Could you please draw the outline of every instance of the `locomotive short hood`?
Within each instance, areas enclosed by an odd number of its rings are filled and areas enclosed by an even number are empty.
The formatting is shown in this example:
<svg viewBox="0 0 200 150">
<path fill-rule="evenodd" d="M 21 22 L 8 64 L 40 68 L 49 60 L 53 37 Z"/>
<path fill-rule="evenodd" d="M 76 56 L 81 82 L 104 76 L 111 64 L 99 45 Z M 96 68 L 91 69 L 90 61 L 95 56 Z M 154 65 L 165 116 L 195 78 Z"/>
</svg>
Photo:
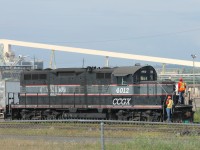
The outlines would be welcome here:
<svg viewBox="0 0 200 150">
<path fill-rule="evenodd" d="M 115 76 L 126 76 L 130 74 L 134 75 L 138 73 L 142 70 L 152 70 L 152 69 L 156 72 L 154 68 L 151 66 L 129 66 L 127 67 L 120 67 L 115 69 L 112 74 Z"/>
</svg>

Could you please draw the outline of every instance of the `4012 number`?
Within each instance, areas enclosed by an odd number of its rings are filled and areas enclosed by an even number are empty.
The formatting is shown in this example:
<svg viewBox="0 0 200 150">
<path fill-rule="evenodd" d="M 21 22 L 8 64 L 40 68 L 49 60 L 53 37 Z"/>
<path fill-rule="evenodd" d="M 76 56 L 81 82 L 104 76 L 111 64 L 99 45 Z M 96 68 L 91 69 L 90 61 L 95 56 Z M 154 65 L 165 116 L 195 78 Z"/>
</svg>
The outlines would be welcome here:
<svg viewBox="0 0 200 150">
<path fill-rule="evenodd" d="M 122 93 L 120 94 L 124 93 L 122 94 L 126 93 L 129 93 L 129 88 L 117 88 L 116 91 L 116 93 Z"/>
</svg>

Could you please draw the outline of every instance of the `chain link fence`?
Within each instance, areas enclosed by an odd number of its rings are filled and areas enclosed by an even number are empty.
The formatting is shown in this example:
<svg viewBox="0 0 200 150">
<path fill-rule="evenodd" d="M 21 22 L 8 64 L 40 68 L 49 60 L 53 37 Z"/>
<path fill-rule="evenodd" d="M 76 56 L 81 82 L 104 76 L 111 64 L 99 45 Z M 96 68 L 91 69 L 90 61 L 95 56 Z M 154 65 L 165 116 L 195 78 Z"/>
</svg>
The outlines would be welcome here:
<svg viewBox="0 0 200 150">
<path fill-rule="evenodd" d="M 171 141 L 172 137 L 195 137 L 199 138 L 200 132 L 200 124 L 174 124 L 156 123 L 138 122 L 116 121 L 103 121 L 81 120 L 77 120 L 57 121 L 51 120 L 53 121 L 15 121 L 9 122 L 4 121 L 0 122 L 0 145 L 6 145 L 9 149 L 16 148 L 16 144 L 20 149 L 33 147 L 32 149 L 94 149 L 111 149 L 115 148 L 130 149 L 135 144 L 141 145 L 143 141 L 154 140 L 158 140 L 163 139 L 167 141 Z M 129 144 L 130 148 L 125 147 Z"/>
</svg>

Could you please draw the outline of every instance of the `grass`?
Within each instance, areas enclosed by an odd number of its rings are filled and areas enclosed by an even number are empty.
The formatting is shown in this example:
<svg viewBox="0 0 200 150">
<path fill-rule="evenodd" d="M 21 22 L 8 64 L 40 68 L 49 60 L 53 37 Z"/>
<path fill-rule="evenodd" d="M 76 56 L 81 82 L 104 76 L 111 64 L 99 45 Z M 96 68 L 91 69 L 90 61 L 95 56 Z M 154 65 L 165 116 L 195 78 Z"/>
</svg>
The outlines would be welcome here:
<svg viewBox="0 0 200 150">
<path fill-rule="evenodd" d="M 98 143 L 84 143 L 66 142 L 52 142 L 41 140 L 29 140 L 11 139 L 1 139 L 0 142 L 0 146 L 5 148 L 7 150 L 76 150 L 89 149 L 87 150 L 97 149 L 99 150 L 100 148 L 100 144 Z"/>
<path fill-rule="evenodd" d="M 136 138 L 133 138 L 131 141 L 127 142 L 121 142 L 117 140 L 113 142 L 105 142 L 105 149 L 110 150 L 133 150 L 131 149 L 138 150 L 189 150 L 187 149 L 194 150 L 198 150 L 200 146 L 199 137 L 174 137 L 176 136 L 167 137 L 163 136 L 162 138 L 158 137 L 154 137 L 142 135 L 141 135 Z M 69 150 L 100 150 L 101 148 L 100 140 L 96 142 L 88 142 L 90 141 L 84 142 L 53 142 L 37 139 L 39 140 L 25 140 L 15 139 L 9 138 L 11 139 L 1 139 L 0 142 L 0 146 L 5 148 L 7 150 L 28 150 L 26 149 L 33 150 L 64 150 L 62 149 Z"/>
<path fill-rule="evenodd" d="M 100 135 L 100 126 L 91 124 L 85 124 L 78 126 L 72 123 L 70 124 L 44 124 L 41 129 L 40 127 L 36 128 L 30 125 L 30 128 L 23 128 L 23 124 L 18 128 L 0 128 L 0 136 L 1 138 L 0 143 L 0 147 L 9 150 L 58 150 L 101 150 Z M 176 133 L 160 132 L 155 132 L 140 130 L 124 130 L 126 131 L 120 130 L 104 130 L 105 144 L 105 149 L 108 150 L 163 150 L 186 150 L 190 149 L 195 150 L 199 149 L 200 145 L 200 137 L 193 135 L 188 135 L 182 136 Z M 113 124 L 112 128 L 117 129 Z M 124 138 L 129 138 L 125 141 Z M 59 137 L 59 139 L 55 138 Z"/>
<path fill-rule="evenodd" d="M 18 124 L 18 128 L 0 128 L 0 135 L 16 135 L 35 136 L 52 136 L 69 137 L 73 136 L 80 137 L 99 137 L 100 135 L 100 125 L 92 124 L 86 124 L 81 126 L 73 124 L 45 124 L 42 126 L 38 128 L 34 128 L 34 125 L 31 125 L 31 123 L 29 128 L 25 127 L 24 129 L 22 123 L 20 127 Z M 144 131 L 145 133 L 145 135 L 152 135 L 152 136 L 156 134 L 156 136 L 162 136 L 163 134 L 162 132 L 145 132 L 144 129 L 144 128 L 139 129 L 141 130 L 121 130 L 128 128 L 124 125 L 122 129 L 117 129 L 117 126 L 111 125 L 104 125 L 112 129 L 116 129 L 114 130 L 106 130 L 106 127 L 105 130 L 104 135 L 107 137 L 113 138 L 121 136 L 119 137 L 124 138 L 133 138 L 144 133 Z M 127 127 L 130 128 L 132 127 Z"/>
<path fill-rule="evenodd" d="M 194 116 L 194 122 L 200 122 L 200 108 L 199 108 L 195 111 Z"/>
<path fill-rule="evenodd" d="M 122 150 L 120 149 L 130 150 L 134 149 L 135 150 L 186 150 L 190 149 L 191 150 L 195 150 L 199 149 L 200 143 L 198 142 L 199 140 L 199 138 L 193 137 L 188 138 L 182 137 L 173 137 L 165 138 L 167 137 L 159 138 L 154 138 L 141 136 L 137 138 L 130 142 L 120 143 L 115 144 L 113 143 L 106 145 L 107 149 L 112 150 Z"/>
</svg>

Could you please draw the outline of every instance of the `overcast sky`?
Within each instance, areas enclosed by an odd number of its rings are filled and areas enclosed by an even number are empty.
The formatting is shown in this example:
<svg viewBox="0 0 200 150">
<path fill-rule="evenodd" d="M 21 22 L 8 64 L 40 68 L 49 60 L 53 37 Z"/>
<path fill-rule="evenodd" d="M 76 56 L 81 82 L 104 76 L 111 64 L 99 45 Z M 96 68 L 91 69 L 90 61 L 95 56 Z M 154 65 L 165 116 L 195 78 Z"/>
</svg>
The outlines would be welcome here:
<svg viewBox="0 0 200 150">
<path fill-rule="evenodd" d="M 197 61 L 200 61 L 200 0 L 170 0 L 166 1 L 158 0 L 75 0 L 0 0 L 0 39 L 5 39 L 18 40 L 30 42 L 36 42 L 91 49 L 119 52 L 142 55 L 162 57 L 188 60 L 192 60 L 191 54 L 197 54 Z M 85 66 L 104 66 L 105 62 L 105 58 L 101 56 L 97 56 L 59 52 L 55 52 L 56 67 L 81 67 L 84 58 L 85 62 Z M 16 54 L 29 55 L 38 59 L 42 59 L 45 63 L 45 67 L 48 67 L 51 55 L 51 51 L 34 49 L 19 47 L 11 47 Z M 151 64 L 150 62 L 142 62 L 134 60 L 130 60 L 110 58 L 110 66 L 123 66 L 132 65 L 136 63 Z"/>
</svg>

